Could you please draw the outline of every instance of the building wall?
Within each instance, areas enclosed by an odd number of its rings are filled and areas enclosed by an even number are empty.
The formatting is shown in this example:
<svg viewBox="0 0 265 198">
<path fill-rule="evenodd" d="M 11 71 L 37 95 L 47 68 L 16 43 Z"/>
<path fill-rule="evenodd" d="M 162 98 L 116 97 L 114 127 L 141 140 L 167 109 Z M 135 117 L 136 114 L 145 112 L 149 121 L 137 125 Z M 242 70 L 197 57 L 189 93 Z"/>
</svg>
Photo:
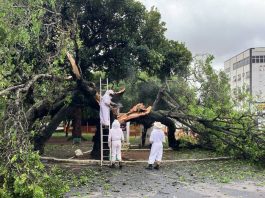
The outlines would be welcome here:
<svg viewBox="0 0 265 198">
<path fill-rule="evenodd" d="M 229 80 L 231 88 L 233 94 L 239 89 L 249 89 L 250 81 L 250 49 L 247 50 L 233 57 L 225 62 L 225 71 L 229 77 L 230 81 Z"/>
<path fill-rule="evenodd" d="M 265 48 L 256 48 L 252 50 L 252 93 L 253 95 L 258 97 L 258 101 L 264 101 L 265 99 L 265 58 Z"/>
<path fill-rule="evenodd" d="M 265 47 L 259 48 L 252 48 L 245 51 L 233 57 L 226 61 L 225 60 L 224 69 L 228 76 L 230 80 L 230 84 L 233 95 L 234 95 L 236 91 L 241 90 L 246 90 L 250 92 L 255 97 L 259 97 L 258 101 L 265 101 Z"/>
</svg>

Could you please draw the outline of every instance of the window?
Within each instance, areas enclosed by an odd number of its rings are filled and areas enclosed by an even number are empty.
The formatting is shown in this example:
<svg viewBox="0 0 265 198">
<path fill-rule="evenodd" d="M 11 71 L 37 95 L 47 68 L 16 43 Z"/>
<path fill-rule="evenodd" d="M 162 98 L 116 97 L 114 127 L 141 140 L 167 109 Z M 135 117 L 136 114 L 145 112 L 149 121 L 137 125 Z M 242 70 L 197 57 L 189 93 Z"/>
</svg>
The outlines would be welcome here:
<svg viewBox="0 0 265 198">
<path fill-rule="evenodd" d="M 252 63 L 255 63 L 255 57 L 252 58 Z"/>
<path fill-rule="evenodd" d="M 233 81 L 236 82 L 237 81 L 236 76 L 233 76 Z"/>
<path fill-rule="evenodd" d="M 230 67 L 229 67 L 225 69 L 226 74 L 227 73 L 230 72 Z"/>
<path fill-rule="evenodd" d="M 246 58 L 245 62 L 245 66 L 246 65 L 250 63 L 250 58 Z"/>
<path fill-rule="evenodd" d="M 235 70 L 245 65 L 249 64 L 250 60 L 250 58 L 248 57 L 246 58 L 245 58 L 237 62 L 233 63 L 233 70 Z"/>
<path fill-rule="evenodd" d="M 260 56 L 260 63 L 263 63 L 264 62 L 264 58 L 263 57 L 265 56 Z"/>
</svg>

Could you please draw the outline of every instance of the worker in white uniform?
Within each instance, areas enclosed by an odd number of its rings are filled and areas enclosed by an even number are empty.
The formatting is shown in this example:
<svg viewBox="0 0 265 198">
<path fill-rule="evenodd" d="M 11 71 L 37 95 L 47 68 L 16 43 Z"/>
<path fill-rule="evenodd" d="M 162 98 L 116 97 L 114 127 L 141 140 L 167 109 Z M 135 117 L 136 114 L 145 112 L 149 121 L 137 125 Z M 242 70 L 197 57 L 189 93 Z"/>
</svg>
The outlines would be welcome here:
<svg viewBox="0 0 265 198">
<path fill-rule="evenodd" d="M 114 91 L 112 90 L 107 90 L 101 99 L 100 104 L 100 121 L 103 126 L 109 126 L 110 124 L 110 108 L 112 104 L 111 100 L 114 93 Z"/>
<path fill-rule="evenodd" d="M 111 167 L 115 167 L 115 164 L 116 158 L 119 162 L 119 167 L 122 168 L 122 164 L 121 151 L 122 142 L 124 141 L 124 135 L 122 129 L 120 128 L 120 124 L 118 120 L 114 120 L 112 124 L 112 128 L 111 128 L 109 133 L 108 140 L 109 147 L 111 147 L 111 165 L 112 163 Z"/>
<path fill-rule="evenodd" d="M 162 160 L 163 150 L 163 142 L 165 142 L 165 135 L 163 130 L 162 130 L 164 127 L 164 125 L 159 122 L 154 122 L 153 129 L 150 136 L 150 142 L 152 145 L 150 153 L 148 162 L 148 166 L 146 169 L 152 170 L 153 168 L 153 164 L 156 163 L 154 167 L 154 169 L 159 169 L 161 160 Z"/>
</svg>

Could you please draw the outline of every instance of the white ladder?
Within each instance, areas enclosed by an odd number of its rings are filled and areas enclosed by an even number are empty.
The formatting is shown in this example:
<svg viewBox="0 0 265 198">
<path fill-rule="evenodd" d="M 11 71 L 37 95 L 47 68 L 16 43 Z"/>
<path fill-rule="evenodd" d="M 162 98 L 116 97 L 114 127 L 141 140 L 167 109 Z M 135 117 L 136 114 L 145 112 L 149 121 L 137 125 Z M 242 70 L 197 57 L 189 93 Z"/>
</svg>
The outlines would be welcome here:
<svg viewBox="0 0 265 198">
<path fill-rule="evenodd" d="M 110 122 L 108 128 L 104 128 L 104 130 L 101 122 L 100 123 L 100 135 L 101 147 L 100 145 L 101 153 L 100 164 L 101 166 L 106 165 L 111 165 L 111 147 L 108 146 L 108 137 L 110 129 Z M 102 99 L 102 97 L 107 89 L 108 91 L 108 77 L 106 80 L 106 84 L 102 83 L 102 79 L 100 77 L 100 103 Z M 104 93 L 102 93 L 103 91 Z"/>
</svg>

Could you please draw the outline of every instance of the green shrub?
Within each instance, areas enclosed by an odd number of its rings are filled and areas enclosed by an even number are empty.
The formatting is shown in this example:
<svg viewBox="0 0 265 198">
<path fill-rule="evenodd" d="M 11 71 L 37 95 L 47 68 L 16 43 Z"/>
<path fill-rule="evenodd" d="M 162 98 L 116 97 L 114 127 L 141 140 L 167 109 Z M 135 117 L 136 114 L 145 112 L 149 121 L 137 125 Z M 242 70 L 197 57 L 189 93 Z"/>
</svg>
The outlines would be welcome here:
<svg viewBox="0 0 265 198">
<path fill-rule="evenodd" d="M 63 197 L 65 192 L 69 191 L 68 185 L 61 179 L 59 174 L 57 174 L 56 169 L 53 168 L 48 170 L 41 162 L 38 153 L 34 152 L 26 153 L 21 152 L 21 153 L 14 155 L 11 159 L 9 163 L 5 165 L 1 164 L 0 181 L 1 185 L 0 190 L 0 197 L 7 198 L 42 198 L 51 197 L 56 198 Z"/>
</svg>

